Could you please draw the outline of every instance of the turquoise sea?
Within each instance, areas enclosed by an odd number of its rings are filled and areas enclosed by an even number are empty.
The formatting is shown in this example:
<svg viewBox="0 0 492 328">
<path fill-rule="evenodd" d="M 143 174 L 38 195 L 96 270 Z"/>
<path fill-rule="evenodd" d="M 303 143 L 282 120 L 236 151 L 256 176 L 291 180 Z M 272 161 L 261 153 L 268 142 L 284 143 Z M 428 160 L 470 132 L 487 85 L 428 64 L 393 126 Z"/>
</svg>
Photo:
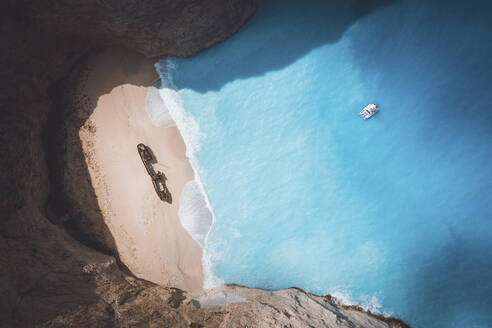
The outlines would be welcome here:
<svg viewBox="0 0 492 328">
<path fill-rule="evenodd" d="M 371 310 L 400 317 L 415 327 L 492 327 L 492 4 L 488 1 L 427 0 L 369 1 L 304 1 L 275 0 L 260 2 L 258 13 L 240 32 L 225 42 L 190 59 L 166 58 L 156 65 L 165 81 L 161 94 L 164 104 L 160 110 L 169 112 L 181 130 L 200 180 L 181 196 L 184 225 L 205 248 L 206 283 L 208 287 L 225 282 L 270 289 L 296 286 L 317 294 L 331 293 L 347 302 L 360 304 Z M 381 111 L 365 122 L 357 113 L 371 101 L 379 105 Z"/>
</svg>

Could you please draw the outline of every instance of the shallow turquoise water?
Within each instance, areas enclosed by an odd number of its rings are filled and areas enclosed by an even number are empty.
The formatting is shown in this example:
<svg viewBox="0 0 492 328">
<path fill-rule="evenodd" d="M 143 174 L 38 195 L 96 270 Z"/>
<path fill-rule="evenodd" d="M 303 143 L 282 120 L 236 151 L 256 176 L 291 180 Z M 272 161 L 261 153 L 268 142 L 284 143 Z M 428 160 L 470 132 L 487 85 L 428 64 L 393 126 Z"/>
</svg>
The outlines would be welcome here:
<svg viewBox="0 0 492 328">
<path fill-rule="evenodd" d="M 190 148 L 193 143 L 195 163 L 216 218 L 206 244 L 213 275 L 225 282 L 272 289 L 296 286 L 318 294 L 330 293 L 380 312 L 400 316 L 415 327 L 492 327 L 492 321 L 492 125 L 492 41 L 492 5 L 485 1 L 401 1 L 367 10 L 352 7 L 345 1 L 265 1 L 250 24 L 229 40 L 191 59 L 174 59 L 160 62 L 166 78 L 172 78 L 185 110 L 198 125 L 180 126 Z M 382 111 L 368 121 L 363 121 L 357 113 L 370 102 L 376 102 Z"/>
</svg>

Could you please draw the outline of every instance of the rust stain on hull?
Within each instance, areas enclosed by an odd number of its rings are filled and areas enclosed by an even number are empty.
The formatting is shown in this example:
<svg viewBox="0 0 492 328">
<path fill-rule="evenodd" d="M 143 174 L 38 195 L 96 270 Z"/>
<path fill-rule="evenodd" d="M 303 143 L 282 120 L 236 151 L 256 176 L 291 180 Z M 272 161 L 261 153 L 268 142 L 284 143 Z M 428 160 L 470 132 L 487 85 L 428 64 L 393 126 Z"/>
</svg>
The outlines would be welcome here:
<svg viewBox="0 0 492 328">
<path fill-rule="evenodd" d="M 172 197 L 165 183 L 167 179 L 164 173 L 160 171 L 154 171 L 153 164 L 157 162 L 155 157 L 151 149 L 147 146 L 141 143 L 137 145 L 137 149 L 146 170 L 152 180 L 152 183 L 157 194 L 160 199 L 171 204 L 172 202 Z"/>
</svg>

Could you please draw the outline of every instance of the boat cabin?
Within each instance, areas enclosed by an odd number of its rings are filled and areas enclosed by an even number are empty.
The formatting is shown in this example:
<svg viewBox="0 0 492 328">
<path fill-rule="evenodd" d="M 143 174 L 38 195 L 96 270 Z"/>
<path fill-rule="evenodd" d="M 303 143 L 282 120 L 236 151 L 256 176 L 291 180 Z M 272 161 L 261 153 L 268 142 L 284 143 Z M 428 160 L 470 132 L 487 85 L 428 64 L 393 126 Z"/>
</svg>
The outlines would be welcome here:
<svg viewBox="0 0 492 328">
<path fill-rule="evenodd" d="M 360 114 L 364 120 L 366 120 L 371 117 L 376 113 L 380 110 L 379 109 L 377 105 L 373 103 L 370 103 L 370 104 L 363 108 L 363 109 L 360 113 Z"/>
</svg>

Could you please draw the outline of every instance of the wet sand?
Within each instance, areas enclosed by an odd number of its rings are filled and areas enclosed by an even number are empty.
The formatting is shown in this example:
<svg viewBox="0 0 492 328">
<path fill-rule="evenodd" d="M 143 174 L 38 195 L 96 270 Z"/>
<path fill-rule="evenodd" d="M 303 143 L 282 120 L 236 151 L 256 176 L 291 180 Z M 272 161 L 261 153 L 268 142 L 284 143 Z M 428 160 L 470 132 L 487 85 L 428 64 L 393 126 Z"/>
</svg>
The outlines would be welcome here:
<svg viewBox="0 0 492 328">
<path fill-rule="evenodd" d="M 167 285 L 192 291 L 202 289 L 203 277 L 201 260 L 202 250 L 181 225 L 178 215 L 180 196 L 184 185 L 193 178 L 193 171 L 185 154 L 185 146 L 179 131 L 171 122 L 167 121 L 157 126 L 152 123 L 146 111 L 147 100 L 149 92 L 155 92 L 155 88 L 149 85 L 158 77 L 154 68 L 154 61 L 123 50 L 109 50 L 94 56 L 90 61 L 84 88 L 76 92 L 88 94 L 97 104 L 79 133 L 91 179 L 104 220 L 112 234 L 121 260 L 136 276 L 163 285 Z M 172 204 L 161 201 L 154 190 L 151 179 L 147 173 L 137 151 L 136 145 L 140 143 L 149 146 L 156 158 L 155 170 L 163 171 L 167 178 L 166 184 L 172 196 Z M 101 90 L 112 90 L 100 97 Z M 111 89 L 112 84 L 118 86 Z"/>
</svg>

